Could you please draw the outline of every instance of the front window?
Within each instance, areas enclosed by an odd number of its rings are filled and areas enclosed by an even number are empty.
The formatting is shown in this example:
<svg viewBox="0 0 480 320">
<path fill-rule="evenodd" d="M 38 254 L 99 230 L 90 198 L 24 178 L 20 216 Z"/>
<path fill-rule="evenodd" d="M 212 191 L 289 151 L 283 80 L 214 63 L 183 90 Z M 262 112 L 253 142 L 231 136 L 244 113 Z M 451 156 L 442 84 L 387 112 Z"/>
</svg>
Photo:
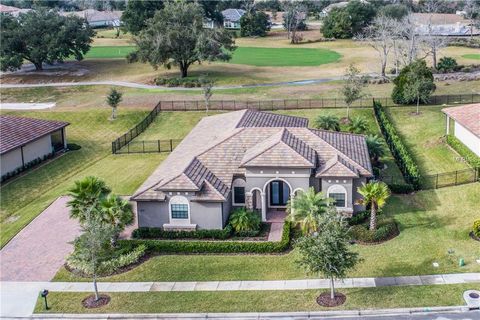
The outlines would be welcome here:
<svg viewBox="0 0 480 320">
<path fill-rule="evenodd" d="M 234 203 L 239 204 L 244 204 L 245 202 L 245 188 L 243 187 L 234 187 Z"/>
<path fill-rule="evenodd" d="M 245 180 L 241 179 L 242 178 L 238 178 L 233 181 L 232 186 L 233 191 L 232 204 L 235 205 L 244 205 L 245 203 Z"/>
<path fill-rule="evenodd" d="M 172 219 L 188 219 L 188 205 L 186 204 L 171 204 L 171 213 Z"/>
<path fill-rule="evenodd" d="M 336 207 L 345 207 L 345 194 L 343 193 L 330 193 L 329 197 L 333 199 L 334 199 L 334 203 Z"/>
</svg>

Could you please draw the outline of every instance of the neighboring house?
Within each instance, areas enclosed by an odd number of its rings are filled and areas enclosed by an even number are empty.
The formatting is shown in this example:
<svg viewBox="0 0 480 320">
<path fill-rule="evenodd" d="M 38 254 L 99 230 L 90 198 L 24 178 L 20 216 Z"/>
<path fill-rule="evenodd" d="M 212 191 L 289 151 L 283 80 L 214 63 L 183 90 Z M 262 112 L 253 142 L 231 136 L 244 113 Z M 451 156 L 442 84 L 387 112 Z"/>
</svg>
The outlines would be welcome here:
<svg viewBox="0 0 480 320">
<path fill-rule="evenodd" d="M 229 29 L 240 29 L 240 21 L 241 17 L 245 14 L 246 11 L 242 9 L 227 9 L 222 11 L 224 28 Z"/>
<path fill-rule="evenodd" d="M 454 119 L 453 135 L 457 138 L 473 152 L 480 157 L 480 104 L 472 104 L 456 107 L 452 107 L 441 109 L 446 115 L 446 134 L 452 134 L 451 130 L 450 119 Z"/>
<path fill-rule="evenodd" d="M 24 13 L 25 13 L 31 10 L 32 9 L 23 9 L 11 6 L 0 4 L 0 13 L 8 14 L 14 16 L 14 17 L 18 17 L 19 14 Z"/>
<path fill-rule="evenodd" d="M 416 33 L 420 35 L 425 35 L 429 34 L 439 36 L 454 36 L 458 37 L 463 36 L 480 35 L 480 30 L 472 26 L 471 25 L 471 21 L 457 14 L 445 14 L 423 13 L 412 13 L 413 20 L 416 25 Z"/>
<path fill-rule="evenodd" d="M 92 28 L 111 27 L 120 27 L 121 21 L 122 11 L 101 11 L 93 9 L 87 9 L 82 11 L 68 12 L 64 12 L 61 14 L 67 16 L 74 15 L 78 17 L 84 18 Z"/>
<path fill-rule="evenodd" d="M 0 155 L 1 177 L 18 169 L 22 168 L 29 163 L 38 159 L 42 160 L 47 156 L 51 154 L 65 149 L 67 145 L 66 138 L 65 127 L 70 124 L 66 122 L 45 120 L 21 117 L 5 115 L 0 115 Z"/>
<path fill-rule="evenodd" d="M 356 204 L 360 197 L 356 189 L 372 175 L 372 169 L 364 136 L 360 135 L 307 128 L 309 119 L 249 110 L 242 110 L 203 118 L 135 193 L 131 198 L 137 205 L 138 223 L 140 227 L 159 227 L 167 229 L 222 229 L 226 224 L 231 210 L 237 207 L 244 207 L 260 212 L 263 221 L 267 221 L 271 210 L 285 210 L 287 203 L 291 197 L 312 187 L 330 197 L 336 199 L 336 205 L 339 211 L 349 214 L 365 208 Z"/>
<path fill-rule="evenodd" d="M 340 8 L 344 8 L 348 5 L 348 1 L 341 1 L 343 2 L 339 2 L 333 3 L 325 7 L 320 14 L 321 17 L 326 17 L 333 9 Z M 365 0 L 360 0 L 361 3 L 368 4 L 369 2 Z"/>
</svg>

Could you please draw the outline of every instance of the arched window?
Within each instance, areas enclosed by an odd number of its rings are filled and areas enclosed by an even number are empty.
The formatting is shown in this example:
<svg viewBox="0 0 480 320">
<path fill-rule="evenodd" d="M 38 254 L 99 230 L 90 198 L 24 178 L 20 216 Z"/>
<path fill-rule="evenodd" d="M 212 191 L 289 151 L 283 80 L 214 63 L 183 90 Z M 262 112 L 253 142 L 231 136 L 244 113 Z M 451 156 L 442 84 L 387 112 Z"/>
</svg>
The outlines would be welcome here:
<svg viewBox="0 0 480 320">
<path fill-rule="evenodd" d="M 328 198 L 332 198 L 335 202 L 334 203 L 336 207 L 341 208 L 345 208 L 346 206 L 347 192 L 344 186 L 340 185 L 333 185 L 328 188 L 327 195 Z"/>
<path fill-rule="evenodd" d="M 189 220 L 190 210 L 189 203 L 188 199 L 182 196 L 173 196 L 170 200 L 169 204 L 170 208 L 170 216 L 171 220 Z"/>
<path fill-rule="evenodd" d="M 245 180 L 241 179 L 242 178 L 238 178 L 233 181 L 232 186 L 232 204 L 235 205 L 245 205 L 245 184 L 246 184 Z"/>
</svg>

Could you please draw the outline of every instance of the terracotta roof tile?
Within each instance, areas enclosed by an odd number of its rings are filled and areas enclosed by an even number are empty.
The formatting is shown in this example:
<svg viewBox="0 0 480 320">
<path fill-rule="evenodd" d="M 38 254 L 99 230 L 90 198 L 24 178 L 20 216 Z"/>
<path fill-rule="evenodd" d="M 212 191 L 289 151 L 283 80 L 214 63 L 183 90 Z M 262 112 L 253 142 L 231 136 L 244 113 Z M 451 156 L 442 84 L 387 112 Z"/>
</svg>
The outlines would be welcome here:
<svg viewBox="0 0 480 320">
<path fill-rule="evenodd" d="M 5 115 L 0 115 L 0 155 L 22 146 L 32 141 L 65 127 L 69 125 L 69 122 L 47 120 Z"/>
<path fill-rule="evenodd" d="M 457 123 L 461 125 L 470 131 L 479 138 L 480 136 L 480 103 L 472 104 L 455 107 L 451 107 L 442 109 L 442 111 L 450 117 L 454 119 Z"/>
</svg>

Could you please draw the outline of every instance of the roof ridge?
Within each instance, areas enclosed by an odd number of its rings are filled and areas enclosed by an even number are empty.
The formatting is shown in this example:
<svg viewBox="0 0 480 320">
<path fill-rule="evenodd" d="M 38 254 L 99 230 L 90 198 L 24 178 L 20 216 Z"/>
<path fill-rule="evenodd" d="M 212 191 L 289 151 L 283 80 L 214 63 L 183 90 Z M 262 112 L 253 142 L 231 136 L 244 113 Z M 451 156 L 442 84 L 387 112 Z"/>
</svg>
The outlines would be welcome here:
<svg viewBox="0 0 480 320">
<path fill-rule="evenodd" d="M 322 137 L 317 134 L 317 132 L 324 132 L 332 134 L 336 134 L 341 133 L 336 131 L 335 132 L 327 130 L 320 130 L 316 129 L 308 128 L 311 132 L 315 134 L 326 143 L 336 150 L 339 154 L 343 155 L 343 156 L 351 161 L 360 167 L 368 171 L 370 171 L 366 168 L 365 168 L 356 161 L 354 160 L 329 142 L 327 141 Z M 365 137 L 366 136 L 357 134 L 349 133 L 343 133 L 342 131 L 342 134 L 347 135 L 359 136 L 365 138 Z"/>
<path fill-rule="evenodd" d="M 283 142 L 289 147 L 297 153 L 315 166 L 316 165 L 317 153 L 311 146 L 300 138 L 298 137 L 286 128 L 283 128 L 284 132 L 282 134 L 282 142 Z M 314 158 L 312 163 L 312 159 L 307 158 L 306 155 L 303 154 L 297 150 L 294 146 L 284 139 L 289 137 L 295 139 L 301 144 L 303 144 L 309 152 L 312 152 Z"/>
</svg>

